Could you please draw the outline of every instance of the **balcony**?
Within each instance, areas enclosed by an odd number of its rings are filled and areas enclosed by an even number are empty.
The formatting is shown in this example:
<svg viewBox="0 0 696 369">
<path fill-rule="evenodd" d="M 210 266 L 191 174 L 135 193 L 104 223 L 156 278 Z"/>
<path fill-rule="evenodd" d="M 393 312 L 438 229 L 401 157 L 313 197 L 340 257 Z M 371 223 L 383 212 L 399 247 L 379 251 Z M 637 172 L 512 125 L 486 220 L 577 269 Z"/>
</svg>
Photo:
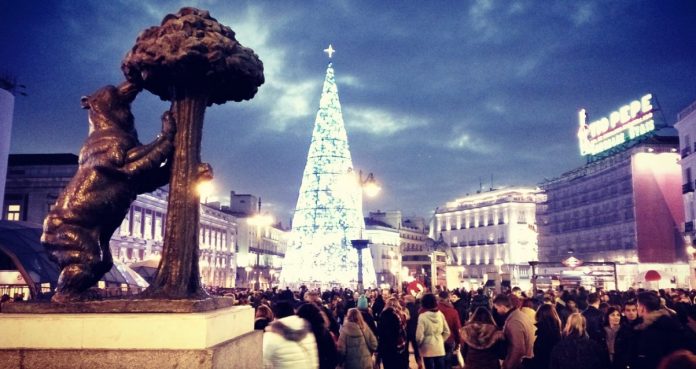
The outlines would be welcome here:
<svg viewBox="0 0 696 369">
<path fill-rule="evenodd" d="M 683 184 L 682 189 L 682 193 L 685 194 L 690 192 L 694 192 L 694 187 L 692 182 L 688 182 L 690 183 Z"/>
<path fill-rule="evenodd" d="M 685 233 L 689 233 L 694 231 L 694 223 L 693 221 L 689 221 L 684 223 L 684 229 Z"/>
</svg>

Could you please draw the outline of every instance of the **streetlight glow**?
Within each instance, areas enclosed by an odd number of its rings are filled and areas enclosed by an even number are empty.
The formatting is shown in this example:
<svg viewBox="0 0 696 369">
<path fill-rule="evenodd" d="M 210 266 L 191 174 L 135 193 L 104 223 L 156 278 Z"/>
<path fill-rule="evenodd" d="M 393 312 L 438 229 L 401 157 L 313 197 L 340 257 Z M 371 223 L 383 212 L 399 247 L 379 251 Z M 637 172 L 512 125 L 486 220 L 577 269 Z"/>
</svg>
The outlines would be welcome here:
<svg viewBox="0 0 696 369">
<path fill-rule="evenodd" d="M 204 180 L 199 182 L 198 182 L 196 186 L 196 191 L 201 199 L 205 201 L 202 202 L 206 203 L 209 196 L 213 193 L 214 189 L 214 186 L 211 180 Z"/>
</svg>

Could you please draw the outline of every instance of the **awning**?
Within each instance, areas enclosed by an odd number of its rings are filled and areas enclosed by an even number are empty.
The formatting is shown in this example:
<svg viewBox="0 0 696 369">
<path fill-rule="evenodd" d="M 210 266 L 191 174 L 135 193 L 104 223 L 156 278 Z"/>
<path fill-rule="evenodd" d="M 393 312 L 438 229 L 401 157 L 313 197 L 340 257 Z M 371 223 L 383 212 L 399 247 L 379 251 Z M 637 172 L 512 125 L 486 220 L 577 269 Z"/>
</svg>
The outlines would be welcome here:
<svg viewBox="0 0 696 369">
<path fill-rule="evenodd" d="M 661 276 L 658 271 L 652 270 L 648 270 L 645 274 L 644 276 L 644 280 L 647 282 L 652 282 L 661 280 Z"/>
</svg>

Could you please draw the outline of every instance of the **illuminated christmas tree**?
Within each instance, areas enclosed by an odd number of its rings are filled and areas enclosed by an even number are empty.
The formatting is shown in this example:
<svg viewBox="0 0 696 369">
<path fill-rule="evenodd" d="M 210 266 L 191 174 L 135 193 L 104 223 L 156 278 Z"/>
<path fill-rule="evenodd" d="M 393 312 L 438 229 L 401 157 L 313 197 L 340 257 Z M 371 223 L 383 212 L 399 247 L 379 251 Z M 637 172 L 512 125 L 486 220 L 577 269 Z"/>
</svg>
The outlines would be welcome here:
<svg viewBox="0 0 696 369">
<path fill-rule="evenodd" d="M 362 190 L 353 167 L 336 84 L 332 64 L 329 64 L 327 70 L 308 155 L 292 224 L 292 237 L 287 249 L 280 278 L 280 284 L 297 287 L 302 284 L 313 287 L 348 286 L 355 287 L 357 282 L 358 258 L 357 252 L 351 245 L 351 240 L 361 238 L 364 225 L 362 210 Z M 365 287 L 375 285 L 375 272 L 369 248 L 363 251 L 363 277 Z M 330 57 L 333 50 L 330 46 L 327 50 Z"/>
</svg>

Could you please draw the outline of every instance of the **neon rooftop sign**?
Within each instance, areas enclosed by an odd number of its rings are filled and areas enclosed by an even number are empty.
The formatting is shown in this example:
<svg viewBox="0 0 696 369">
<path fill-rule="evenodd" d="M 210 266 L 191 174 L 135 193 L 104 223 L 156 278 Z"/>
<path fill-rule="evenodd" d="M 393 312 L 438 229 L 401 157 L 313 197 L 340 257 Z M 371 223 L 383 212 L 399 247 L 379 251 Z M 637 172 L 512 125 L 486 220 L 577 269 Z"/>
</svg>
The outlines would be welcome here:
<svg viewBox="0 0 696 369">
<path fill-rule="evenodd" d="M 587 114 L 585 109 L 579 110 L 579 122 L 578 137 L 581 155 L 595 155 L 635 139 L 655 130 L 654 112 L 656 111 L 652 103 L 653 98 L 652 94 L 646 94 L 639 100 L 635 100 L 604 117 L 589 123 L 587 121 Z"/>
</svg>

